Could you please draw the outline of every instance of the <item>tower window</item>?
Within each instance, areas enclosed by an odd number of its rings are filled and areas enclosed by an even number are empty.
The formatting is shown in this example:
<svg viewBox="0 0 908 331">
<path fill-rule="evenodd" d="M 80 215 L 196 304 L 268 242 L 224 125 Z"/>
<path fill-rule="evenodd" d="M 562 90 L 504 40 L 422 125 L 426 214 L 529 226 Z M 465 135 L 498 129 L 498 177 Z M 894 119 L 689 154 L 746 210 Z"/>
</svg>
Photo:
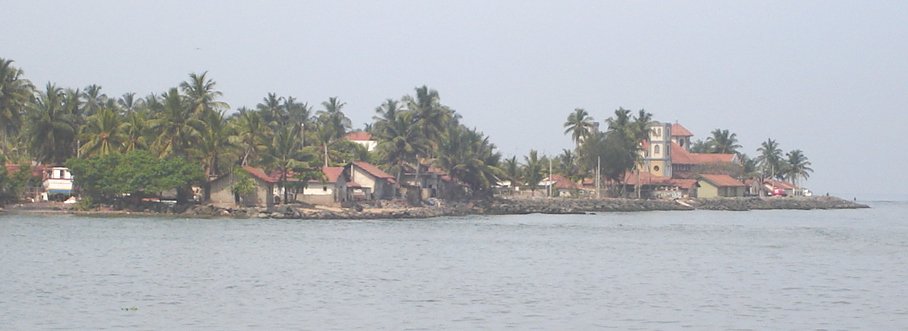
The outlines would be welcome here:
<svg viewBox="0 0 908 331">
<path fill-rule="evenodd" d="M 657 155 L 661 153 L 660 145 L 654 145 L 654 155 Z"/>
<path fill-rule="evenodd" d="M 653 166 L 653 170 L 657 172 L 660 171 L 660 167 L 657 165 L 655 166 Z"/>
</svg>

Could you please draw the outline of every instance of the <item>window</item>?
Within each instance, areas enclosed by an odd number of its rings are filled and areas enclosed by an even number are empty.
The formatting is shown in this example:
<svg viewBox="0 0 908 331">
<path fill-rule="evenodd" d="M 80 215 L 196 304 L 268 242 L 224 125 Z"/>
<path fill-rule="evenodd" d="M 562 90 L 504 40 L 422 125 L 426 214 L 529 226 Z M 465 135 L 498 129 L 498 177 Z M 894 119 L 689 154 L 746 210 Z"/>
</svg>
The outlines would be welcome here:
<svg viewBox="0 0 908 331">
<path fill-rule="evenodd" d="M 660 148 L 661 146 L 657 144 L 658 145 L 654 145 L 654 155 L 657 155 L 661 153 L 661 148 Z"/>
<path fill-rule="evenodd" d="M 657 165 L 655 166 L 653 166 L 653 170 L 657 172 L 660 171 L 660 167 Z"/>
<path fill-rule="evenodd" d="M 323 186 L 323 191 L 326 192 L 327 192 L 327 186 Z"/>
</svg>

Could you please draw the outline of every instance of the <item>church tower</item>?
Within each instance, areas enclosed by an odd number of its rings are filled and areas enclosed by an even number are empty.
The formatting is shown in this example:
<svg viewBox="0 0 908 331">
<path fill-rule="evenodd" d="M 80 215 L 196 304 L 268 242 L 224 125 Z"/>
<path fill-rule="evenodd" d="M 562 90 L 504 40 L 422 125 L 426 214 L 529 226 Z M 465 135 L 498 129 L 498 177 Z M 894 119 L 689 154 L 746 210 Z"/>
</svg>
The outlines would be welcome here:
<svg viewBox="0 0 908 331">
<path fill-rule="evenodd" d="M 649 135 L 649 143 L 647 149 L 644 153 L 644 165 L 651 175 L 663 177 L 672 177 L 671 152 L 671 124 L 657 122 L 653 122 L 648 125 Z"/>
</svg>

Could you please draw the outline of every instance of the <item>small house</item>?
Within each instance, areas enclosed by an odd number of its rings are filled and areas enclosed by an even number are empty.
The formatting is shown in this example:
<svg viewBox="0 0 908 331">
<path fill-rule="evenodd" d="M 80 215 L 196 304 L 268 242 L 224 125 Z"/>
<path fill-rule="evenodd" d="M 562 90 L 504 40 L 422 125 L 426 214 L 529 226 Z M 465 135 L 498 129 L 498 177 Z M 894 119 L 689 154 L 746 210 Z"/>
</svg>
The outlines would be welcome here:
<svg viewBox="0 0 908 331">
<path fill-rule="evenodd" d="M 361 200 L 390 199 L 393 193 L 393 187 L 396 183 L 394 177 L 375 166 L 366 162 L 361 161 L 357 161 L 349 164 L 344 168 L 344 172 L 348 181 L 345 186 L 351 191 L 347 193 L 356 199 Z"/>
<path fill-rule="evenodd" d="M 727 197 L 743 197 L 747 189 L 747 185 L 743 182 L 730 176 L 722 174 L 704 174 L 699 177 L 698 183 L 700 187 L 697 190 L 697 197 L 702 198 Z"/>
<path fill-rule="evenodd" d="M 239 175 L 234 173 L 229 173 L 218 178 L 210 182 L 210 197 L 209 202 L 216 204 L 269 207 L 274 206 L 274 188 L 277 180 L 266 173 L 263 169 L 247 166 L 238 169 L 249 176 L 253 181 L 253 191 L 246 194 L 238 194 L 234 192 L 234 189 L 239 182 Z"/>
<path fill-rule="evenodd" d="M 322 172 L 324 176 L 322 180 L 309 180 L 306 186 L 302 191 L 302 197 L 297 199 L 307 203 L 321 205 L 333 205 L 337 203 L 343 202 L 348 200 L 347 183 L 346 177 L 344 174 L 344 167 L 323 167 Z"/>
</svg>

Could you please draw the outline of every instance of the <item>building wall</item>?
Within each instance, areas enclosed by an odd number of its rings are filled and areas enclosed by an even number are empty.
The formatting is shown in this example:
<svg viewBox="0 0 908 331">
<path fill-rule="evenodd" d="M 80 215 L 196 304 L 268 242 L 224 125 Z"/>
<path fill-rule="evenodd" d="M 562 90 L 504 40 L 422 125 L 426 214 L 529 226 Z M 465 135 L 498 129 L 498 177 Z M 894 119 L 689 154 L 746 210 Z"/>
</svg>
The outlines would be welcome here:
<svg viewBox="0 0 908 331">
<path fill-rule="evenodd" d="M 367 151 L 371 152 L 375 150 L 377 146 L 377 141 L 373 140 L 364 141 L 358 140 L 354 141 L 351 142 L 353 142 L 363 146 L 366 147 Z"/>
<path fill-rule="evenodd" d="M 700 187 L 697 191 L 697 197 L 702 198 L 727 197 L 743 197 L 748 187 L 742 186 L 717 187 L 710 182 L 703 180 L 699 181 Z"/>
<path fill-rule="evenodd" d="M 649 171 L 652 175 L 664 177 L 672 177 L 671 150 L 671 125 L 657 122 L 648 125 L 649 133 L 649 149 L 646 154 L 648 154 L 644 162 Z"/>
<path fill-rule="evenodd" d="M 235 177 L 232 173 L 211 182 L 211 189 L 209 202 L 220 204 L 235 204 L 235 198 L 232 189 Z M 255 191 L 240 198 L 244 206 L 257 206 L 268 207 L 273 205 L 273 185 L 252 176 L 255 183 Z"/>
<path fill-rule="evenodd" d="M 697 197 L 702 198 L 712 198 L 719 197 L 719 188 L 715 186 L 707 181 L 701 180 L 699 182 L 700 186 L 697 190 Z"/>
</svg>

